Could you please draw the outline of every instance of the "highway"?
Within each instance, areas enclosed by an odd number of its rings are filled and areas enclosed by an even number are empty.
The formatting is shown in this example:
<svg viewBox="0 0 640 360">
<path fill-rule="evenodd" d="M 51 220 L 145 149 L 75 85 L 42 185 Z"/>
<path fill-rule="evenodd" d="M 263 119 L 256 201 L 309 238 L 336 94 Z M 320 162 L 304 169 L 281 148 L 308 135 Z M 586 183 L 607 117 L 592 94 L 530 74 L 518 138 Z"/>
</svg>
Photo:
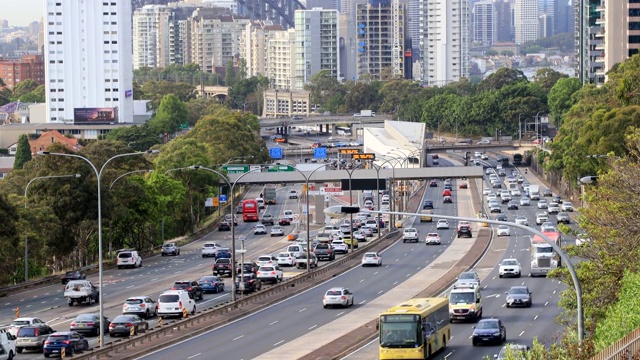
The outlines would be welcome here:
<svg viewBox="0 0 640 360">
<path fill-rule="evenodd" d="M 181 359 L 204 359 L 214 348 L 216 353 L 225 354 L 225 359 L 251 359 L 274 349 L 359 308 L 406 280 L 443 252 L 453 240 L 455 235 L 455 224 L 451 223 L 451 230 L 439 230 L 443 244 L 439 246 L 425 246 L 423 239 L 427 232 L 435 229 L 435 223 L 417 223 L 415 227 L 419 230 L 422 242 L 416 244 L 396 242 L 383 252 L 383 266 L 378 268 L 374 267 L 357 267 L 337 276 L 330 280 L 304 292 L 226 325 L 222 326 L 190 339 L 142 357 L 140 359 L 156 359 L 160 358 Z M 348 287 L 355 295 L 355 306 L 345 309 L 322 309 L 321 299 L 325 291 L 332 287 Z M 424 199 L 433 199 L 438 213 L 453 215 L 457 214 L 457 204 L 441 204 L 442 186 L 434 188 L 426 187 Z M 456 200 L 457 189 L 454 193 L 454 203 Z M 282 358 L 288 358 L 285 353 Z"/>
<path fill-rule="evenodd" d="M 480 276 L 483 298 L 483 318 L 498 318 L 502 320 L 507 330 L 507 341 L 530 345 L 536 337 L 543 343 L 557 342 L 563 328 L 553 320 L 562 311 L 558 307 L 558 296 L 567 287 L 557 281 L 541 277 L 535 278 L 529 277 L 530 260 L 528 251 L 530 238 L 520 230 L 512 228 L 510 236 L 504 249 L 504 258 L 517 258 L 521 265 L 523 274 L 522 278 L 498 278 L 498 264 L 489 269 L 476 269 Z M 500 346 L 472 346 L 471 341 L 474 323 L 456 323 L 452 324 L 452 338 L 446 350 L 435 355 L 434 359 L 459 360 L 492 358 L 500 351 Z M 505 292 L 513 285 L 527 285 L 533 294 L 533 306 L 529 308 L 505 308 Z M 536 206 L 537 202 L 532 201 L 530 206 L 521 207 L 517 210 L 507 210 L 506 204 L 501 206 L 502 213 L 506 214 L 510 222 L 518 215 L 526 215 L 530 225 L 539 228 L 535 224 L 535 215 L 538 210 Z M 370 359 L 378 357 L 378 344 L 377 340 L 344 358 L 350 360 Z M 547 188 L 530 174 L 523 174 L 529 183 L 541 185 L 541 190 Z M 574 244 L 575 240 L 564 235 L 562 246 Z M 491 187 L 487 177 L 485 175 L 485 187 Z M 555 221 L 555 215 L 550 215 L 551 221 Z M 496 162 L 492 160 L 491 165 L 495 166 Z M 483 200 L 486 206 L 486 195 Z"/>
<path fill-rule="evenodd" d="M 122 305 L 128 296 L 147 295 L 156 300 L 161 292 L 168 289 L 178 280 L 198 280 L 202 275 L 211 275 L 211 266 L 214 262 L 213 258 L 201 258 L 201 248 L 204 241 L 217 241 L 223 246 L 231 246 L 231 233 L 214 230 L 202 238 L 181 248 L 181 254 L 175 257 L 171 256 L 163 257 L 158 255 L 143 259 L 143 267 L 132 269 L 113 269 L 105 270 L 103 292 L 105 314 L 110 320 L 120 314 Z M 0 323 L 9 324 L 14 317 L 14 308 L 19 307 L 21 317 L 37 317 L 47 322 L 56 331 L 68 331 L 70 322 L 80 313 L 99 313 L 98 304 L 68 306 L 63 296 L 64 285 L 56 284 L 27 290 L 10 294 L 1 301 L 3 305 L 0 309 Z M 243 223 L 239 214 L 240 219 L 236 230 L 237 244 L 240 248 L 240 236 L 246 236 L 245 246 L 247 250 L 245 261 L 250 261 L 263 254 L 277 253 L 289 244 L 285 237 L 270 237 L 270 234 L 254 236 L 252 230 L 256 223 Z M 298 200 L 289 198 L 289 191 L 295 189 L 300 190 L 300 186 L 277 186 L 277 205 L 268 205 L 264 212 L 271 213 L 277 220 L 285 209 L 289 209 L 297 213 L 299 208 Z M 231 283 L 230 278 L 225 278 L 225 292 L 218 294 L 205 294 L 203 300 L 197 302 L 197 308 L 209 307 L 222 302 L 230 300 Z M 254 185 L 247 194 L 247 198 L 257 198 L 263 187 Z M 42 358 L 42 353 L 26 352 L 19 355 L 19 359 Z M 292 276 L 305 270 L 289 269 L 284 267 L 285 277 Z M 97 274 L 92 274 L 86 278 L 98 285 Z M 89 337 L 90 346 L 96 346 L 97 337 Z M 155 326 L 157 319 L 153 318 L 149 320 L 151 327 Z M 292 225 L 285 227 L 285 235 L 293 229 Z M 104 343 L 111 341 L 107 334 Z"/>
</svg>

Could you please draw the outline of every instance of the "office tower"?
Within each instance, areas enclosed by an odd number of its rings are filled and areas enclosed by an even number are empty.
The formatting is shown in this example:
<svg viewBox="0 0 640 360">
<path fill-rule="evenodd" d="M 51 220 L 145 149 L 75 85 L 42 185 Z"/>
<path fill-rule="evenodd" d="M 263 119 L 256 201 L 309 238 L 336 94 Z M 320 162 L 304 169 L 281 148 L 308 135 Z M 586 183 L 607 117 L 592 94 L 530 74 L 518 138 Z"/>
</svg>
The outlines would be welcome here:
<svg viewBox="0 0 640 360">
<path fill-rule="evenodd" d="M 358 78 L 366 75 L 375 78 L 379 78 L 381 69 L 391 67 L 393 75 L 405 77 L 404 62 L 405 30 L 405 6 L 397 0 L 372 0 L 365 3 L 356 5 L 356 16 L 358 47 L 358 58 L 357 62 L 358 72 Z"/>
<path fill-rule="evenodd" d="M 315 8 L 310 10 L 296 10 L 294 15 L 296 36 L 295 59 L 296 74 L 294 84 L 294 89 L 303 89 L 304 85 L 309 82 L 314 75 L 322 70 L 328 70 L 330 75 L 338 79 L 341 72 L 339 60 L 340 54 L 339 40 L 338 11 L 333 9 L 329 10 Z"/>
<path fill-rule="evenodd" d="M 602 44 L 604 39 L 604 19 L 601 19 L 600 9 L 602 0 L 576 0 L 574 3 L 574 17 L 576 44 L 576 58 L 577 60 L 576 73 L 583 83 L 594 83 L 600 85 L 604 83 L 605 79 L 603 52 L 604 48 Z"/>
<path fill-rule="evenodd" d="M 514 42 L 513 31 L 512 10 L 512 2 L 508 0 L 493 0 L 494 4 L 494 8 L 496 12 L 496 42 Z"/>
<path fill-rule="evenodd" d="M 424 19 L 425 39 L 421 50 L 422 54 L 422 74 L 424 83 L 431 86 L 441 86 L 454 81 L 458 81 L 464 77 L 469 78 L 470 15 L 469 0 L 425 0 Z"/>
<path fill-rule="evenodd" d="M 603 54 L 595 59 L 596 62 L 603 63 L 603 67 L 596 75 L 604 75 L 613 68 L 614 65 L 624 62 L 630 57 L 639 52 L 640 46 L 640 3 L 636 0 L 603 0 L 601 6 L 597 7 L 596 11 L 600 12 L 601 16 L 597 21 L 602 27 L 599 34 L 603 39 L 602 43 L 597 49 L 602 50 Z"/>
<path fill-rule="evenodd" d="M 538 37 L 540 38 L 549 37 L 553 36 L 554 32 L 554 18 L 550 15 L 545 13 L 539 14 L 538 23 L 539 28 L 538 31 Z"/>
<path fill-rule="evenodd" d="M 267 44 L 267 52 L 266 71 L 271 85 L 271 89 L 292 89 L 296 72 L 295 64 L 296 30 L 292 28 L 284 31 L 273 32 L 272 36 L 269 37 Z"/>
<path fill-rule="evenodd" d="M 155 5 L 147 5 L 143 7 L 136 9 L 133 15 L 133 65 L 134 69 L 138 69 L 142 67 L 158 67 L 158 35 L 161 13 L 165 13 L 169 11 L 168 7 Z"/>
<path fill-rule="evenodd" d="M 270 21 L 251 20 L 246 26 L 241 38 L 240 50 L 241 49 L 240 57 L 245 59 L 247 68 L 247 77 L 261 75 L 267 77 L 267 45 L 270 38 L 277 32 L 282 32 L 284 28 L 280 25 L 275 25 Z"/>
<path fill-rule="evenodd" d="M 569 0 L 557 0 L 554 4 L 554 34 L 565 33 L 574 31 L 574 13 L 573 6 L 569 4 Z M 573 0 L 576 1 L 581 1 L 579 0 Z"/>
<path fill-rule="evenodd" d="M 523 44 L 528 41 L 534 41 L 538 39 L 539 31 L 539 23 L 538 0 L 516 0 L 514 8 L 515 32 L 515 40 L 516 44 Z"/>
<path fill-rule="evenodd" d="M 357 31 L 355 16 L 351 16 L 351 14 L 341 14 L 339 16 L 339 30 L 340 38 L 339 42 L 340 46 L 340 68 L 341 70 L 340 77 L 346 80 L 357 80 L 357 52 L 358 46 Z"/>
<path fill-rule="evenodd" d="M 472 36 L 472 40 L 475 46 L 485 47 L 489 47 L 496 42 L 497 28 L 497 20 L 496 11 L 492 0 L 477 1 L 473 6 Z"/>
<path fill-rule="evenodd" d="M 415 61 L 419 58 L 420 41 L 421 40 L 420 33 L 422 18 L 422 8 L 420 0 L 403 0 L 406 10 L 406 37 L 409 42 L 410 39 L 412 53 Z M 407 67 L 411 67 L 409 63 Z"/>
<path fill-rule="evenodd" d="M 340 5 L 341 5 L 339 0 L 307 0 L 306 3 L 306 8 L 309 9 L 317 8 L 340 10 Z"/>
<path fill-rule="evenodd" d="M 132 52 L 132 14 L 130 1 L 115 1 L 58 0 L 46 2 L 45 37 L 45 77 L 47 112 L 47 122 L 103 123 L 133 122 L 133 106 L 132 79 L 133 75 Z"/>
</svg>

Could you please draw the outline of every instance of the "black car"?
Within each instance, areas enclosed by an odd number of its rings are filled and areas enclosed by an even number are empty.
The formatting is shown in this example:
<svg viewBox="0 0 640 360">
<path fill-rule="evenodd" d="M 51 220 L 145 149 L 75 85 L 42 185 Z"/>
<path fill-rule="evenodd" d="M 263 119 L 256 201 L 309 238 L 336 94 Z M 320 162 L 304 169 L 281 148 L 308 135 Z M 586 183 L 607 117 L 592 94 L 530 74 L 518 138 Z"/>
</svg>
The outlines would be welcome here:
<svg viewBox="0 0 640 360">
<path fill-rule="evenodd" d="M 453 203 L 452 198 L 451 196 L 444 196 L 443 199 L 443 203 Z"/>
<path fill-rule="evenodd" d="M 438 185 L 437 180 L 431 180 L 429 184 L 430 187 L 437 187 Z"/>
<path fill-rule="evenodd" d="M 457 236 L 458 238 L 465 237 L 471 238 L 472 236 L 472 232 L 470 227 L 468 226 L 460 226 L 457 231 Z"/>
<path fill-rule="evenodd" d="M 431 200 L 425 200 L 423 203 L 422 209 L 432 209 L 434 208 L 433 203 Z"/>
<path fill-rule="evenodd" d="M 161 255 L 161 256 L 165 256 L 172 255 L 176 256 L 180 254 L 180 250 L 179 245 L 178 247 L 176 243 L 167 243 L 162 246 Z"/>
<path fill-rule="evenodd" d="M 76 270 L 77 271 L 69 271 L 64 274 L 61 279 L 61 284 L 66 284 L 70 281 L 75 280 L 82 280 L 86 279 L 86 275 L 80 271 Z"/>
<path fill-rule="evenodd" d="M 506 307 L 520 306 L 531 307 L 532 305 L 532 294 L 527 286 L 512 286 L 506 294 Z"/>
<path fill-rule="evenodd" d="M 203 290 L 197 281 L 176 281 L 173 286 L 171 290 L 185 290 L 192 294 L 195 300 L 203 300 Z"/>
<path fill-rule="evenodd" d="M 497 215 L 496 218 L 497 221 L 504 221 L 504 222 L 508 221 L 508 219 L 506 215 L 501 213 Z"/>
<path fill-rule="evenodd" d="M 500 344 L 504 341 L 506 341 L 506 330 L 501 320 L 493 318 L 494 319 L 484 319 L 480 320 L 474 328 L 472 336 L 472 345 L 475 346 L 486 343 Z"/>
<path fill-rule="evenodd" d="M 74 331 L 82 334 L 95 335 L 95 336 L 99 335 L 100 327 L 99 314 L 81 314 L 76 317 L 70 324 L 70 331 Z M 103 317 L 103 329 L 105 332 L 108 331 L 110 322 L 106 317 Z"/>
<path fill-rule="evenodd" d="M 231 230 L 231 226 L 229 222 L 223 221 L 218 226 L 218 230 L 221 231 L 229 231 Z"/>
<path fill-rule="evenodd" d="M 262 284 L 260 279 L 258 279 L 255 273 L 245 273 L 242 278 L 242 283 L 241 285 L 239 278 L 236 282 L 236 292 L 239 293 L 241 292 L 246 294 L 252 292 L 261 290 Z"/>
<path fill-rule="evenodd" d="M 509 202 L 507 207 L 509 211 L 510 210 L 518 210 L 518 208 L 519 208 L 517 203 L 513 201 Z"/>
<path fill-rule="evenodd" d="M 259 267 L 255 262 L 247 262 L 242 264 L 238 264 L 236 271 L 237 274 L 244 273 L 256 273 Z"/>
<path fill-rule="evenodd" d="M 213 276 L 214 275 L 222 276 L 228 274 L 230 277 L 232 274 L 231 259 L 229 258 L 218 258 L 212 268 L 213 272 Z"/>
<path fill-rule="evenodd" d="M 140 332 L 147 331 L 149 327 L 148 323 L 137 315 L 129 315 L 120 315 L 115 317 L 111 323 L 109 327 L 109 336 L 114 337 L 119 335 L 130 336 L 132 327 L 134 336 Z"/>
<path fill-rule="evenodd" d="M 556 202 L 554 203 L 562 204 L 563 201 L 561 196 L 557 195 L 554 195 L 552 198 L 551 202 Z"/>
<path fill-rule="evenodd" d="M 547 188 L 548 189 L 544 189 L 543 194 L 544 197 L 552 197 L 553 195 L 552 190 Z"/>
<path fill-rule="evenodd" d="M 437 154 L 432 154 L 432 159 L 439 159 L 439 155 Z"/>
<path fill-rule="evenodd" d="M 235 209 L 235 214 L 242 214 L 243 210 L 242 211 L 242 206 L 236 206 Z"/>
</svg>

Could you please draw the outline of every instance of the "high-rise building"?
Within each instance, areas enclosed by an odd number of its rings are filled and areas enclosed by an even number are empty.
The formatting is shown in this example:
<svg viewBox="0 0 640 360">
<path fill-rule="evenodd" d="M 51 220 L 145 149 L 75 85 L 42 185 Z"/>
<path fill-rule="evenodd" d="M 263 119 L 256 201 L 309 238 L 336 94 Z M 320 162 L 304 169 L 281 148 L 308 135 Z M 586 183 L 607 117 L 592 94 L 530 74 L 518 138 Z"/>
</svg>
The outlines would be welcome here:
<svg viewBox="0 0 640 360">
<path fill-rule="evenodd" d="M 341 72 L 339 76 L 346 80 L 357 80 L 357 51 L 358 45 L 356 22 L 355 17 L 350 14 L 340 14 L 339 16 L 339 30 L 340 38 L 339 42 L 340 46 L 340 66 Z"/>
<path fill-rule="evenodd" d="M 269 20 L 262 21 L 258 20 L 251 20 L 246 26 L 241 38 L 240 50 L 241 49 L 240 57 L 245 59 L 247 68 L 247 77 L 262 75 L 267 77 L 267 45 L 270 38 L 277 32 L 282 32 L 284 28 L 280 25 L 275 25 Z"/>
<path fill-rule="evenodd" d="M 514 8 L 515 26 L 515 42 L 518 44 L 524 44 L 525 42 L 538 40 L 539 34 L 539 21 L 538 0 L 516 0 Z"/>
<path fill-rule="evenodd" d="M 489 47 L 496 42 L 497 28 L 497 14 L 492 0 L 477 1 L 473 6 L 472 31 L 472 40 L 475 46 L 484 47 Z"/>
<path fill-rule="evenodd" d="M 554 33 L 554 20 L 553 16 L 545 13 L 539 14 L 538 23 L 539 28 L 538 33 L 538 38 L 551 37 Z"/>
<path fill-rule="evenodd" d="M 328 70 L 330 75 L 339 79 L 341 73 L 339 60 L 340 56 L 338 14 L 338 10 L 316 8 L 308 10 L 296 10 L 294 15 L 296 36 L 295 59 L 295 68 L 296 74 L 294 84 L 294 89 L 303 89 L 304 85 L 309 82 L 314 75 L 323 70 Z"/>
<path fill-rule="evenodd" d="M 603 39 L 600 50 L 604 51 L 602 56 L 596 58 L 595 61 L 603 63 L 603 67 L 596 75 L 604 75 L 617 64 L 623 62 L 633 55 L 638 53 L 640 48 L 640 3 L 636 0 L 603 0 L 601 6 L 596 9 L 601 15 L 600 19 L 596 22 L 602 25 L 602 29 L 600 33 Z"/>
<path fill-rule="evenodd" d="M 158 56 L 161 51 L 159 47 L 158 40 L 163 36 L 159 36 L 160 26 L 160 22 L 165 18 L 162 14 L 166 14 L 170 11 L 167 7 L 159 5 L 147 5 L 143 7 L 136 9 L 133 15 L 133 65 L 134 69 L 138 69 L 142 67 L 157 67 L 159 62 Z"/>
<path fill-rule="evenodd" d="M 604 73 L 603 45 L 604 33 L 602 30 L 605 22 L 601 17 L 600 11 L 601 7 L 601 0 L 585 0 L 583 1 L 574 1 L 574 17 L 576 44 L 576 75 L 581 79 L 583 83 L 594 83 L 598 85 L 603 84 L 605 80 Z"/>
<path fill-rule="evenodd" d="M 358 78 L 366 75 L 379 79 L 381 69 L 392 67 L 392 73 L 397 76 L 405 76 L 404 60 L 405 38 L 405 11 L 404 4 L 397 0 L 371 0 L 366 3 L 356 5 L 356 16 L 358 47 L 357 58 Z"/>
<path fill-rule="evenodd" d="M 496 12 L 496 42 L 514 42 L 513 31 L 512 10 L 512 2 L 509 0 L 493 0 L 494 4 L 494 8 Z"/>
<path fill-rule="evenodd" d="M 133 121 L 133 105 L 132 80 L 133 76 L 132 51 L 132 10 L 130 1 L 116 1 L 59 0 L 46 2 L 45 35 L 45 74 L 47 122 L 71 122 L 80 123 L 95 122 L 108 123 Z"/>
<path fill-rule="evenodd" d="M 451 82 L 458 81 L 464 77 L 468 78 L 470 70 L 469 57 L 470 35 L 470 10 L 469 0 L 424 0 L 425 39 L 421 50 L 423 83 L 432 86 L 441 86 Z"/>
<path fill-rule="evenodd" d="M 406 35 L 407 39 L 410 39 L 412 46 L 412 54 L 414 54 L 414 61 L 419 57 L 420 41 L 420 31 L 422 19 L 422 12 L 421 1 L 417 0 L 402 0 L 405 5 L 406 13 Z M 407 66 L 411 66 L 408 63 Z"/>
<path fill-rule="evenodd" d="M 43 86 L 45 82 L 44 59 L 43 55 L 23 55 L 21 59 L 8 59 L 0 58 L 0 79 L 2 79 L 7 88 L 11 89 L 24 80 L 30 79 Z"/>
<path fill-rule="evenodd" d="M 296 30 L 293 28 L 283 31 L 275 32 L 269 38 L 267 44 L 266 76 L 270 79 L 271 89 L 292 89 L 296 74 L 295 61 L 296 35 Z"/>
<path fill-rule="evenodd" d="M 574 30 L 574 21 L 573 6 L 569 4 L 569 0 L 556 0 L 554 3 L 554 34 L 573 32 Z"/>
<path fill-rule="evenodd" d="M 341 1 L 339 0 L 306 0 L 306 8 L 309 9 L 318 8 L 329 9 L 340 10 Z"/>
</svg>

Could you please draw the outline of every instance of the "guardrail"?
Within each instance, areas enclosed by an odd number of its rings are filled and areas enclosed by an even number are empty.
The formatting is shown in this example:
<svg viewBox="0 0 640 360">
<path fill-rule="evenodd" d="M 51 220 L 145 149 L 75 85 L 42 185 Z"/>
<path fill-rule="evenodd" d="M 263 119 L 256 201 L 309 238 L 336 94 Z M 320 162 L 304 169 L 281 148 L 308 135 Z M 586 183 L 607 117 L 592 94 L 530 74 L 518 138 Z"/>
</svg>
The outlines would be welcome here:
<svg viewBox="0 0 640 360">
<path fill-rule="evenodd" d="M 637 359 L 640 354 L 640 329 L 639 327 L 616 342 L 593 357 L 592 360 L 628 360 Z"/>
<path fill-rule="evenodd" d="M 251 312 L 270 305 L 275 301 L 279 301 L 276 296 L 283 299 L 291 294 L 293 288 L 296 294 L 316 284 L 312 282 L 324 274 L 325 279 L 331 277 L 327 273 L 336 270 L 350 262 L 356 261 L 365 252 L 400 235 L 400 231 L 395 231 L 380 238 L 371 241 L 341 258 L 334 261 L 309 273 L 305 273 L 256 293 L 244 297 L 234 302 L 226 302 L 207 309 L 185 319 L 164 323 L 149 330 L 143 334 L 133 336 L 128 339 L 119 340 L 106 344 L 104 348 L 91 350 L 75 356 L 76 359 L 107 359 L 117 358 L 122 360 L 130 358 L 120 352 L 143 345 L 150 351 L 156 348 L 149 349 L 145 344 L 157 339 L 171 335 L 170 339 L 162 342 L 162 346 L 167 346 L 201 333 L 205 332 L 246 315 Z M 184 329 L 190 329 L 188 333 L 184 333 Z M 272 297 L 269 301 L 263 301 Z M 139 352 L 134 356 L 140 356 Z"/>
</svg>

